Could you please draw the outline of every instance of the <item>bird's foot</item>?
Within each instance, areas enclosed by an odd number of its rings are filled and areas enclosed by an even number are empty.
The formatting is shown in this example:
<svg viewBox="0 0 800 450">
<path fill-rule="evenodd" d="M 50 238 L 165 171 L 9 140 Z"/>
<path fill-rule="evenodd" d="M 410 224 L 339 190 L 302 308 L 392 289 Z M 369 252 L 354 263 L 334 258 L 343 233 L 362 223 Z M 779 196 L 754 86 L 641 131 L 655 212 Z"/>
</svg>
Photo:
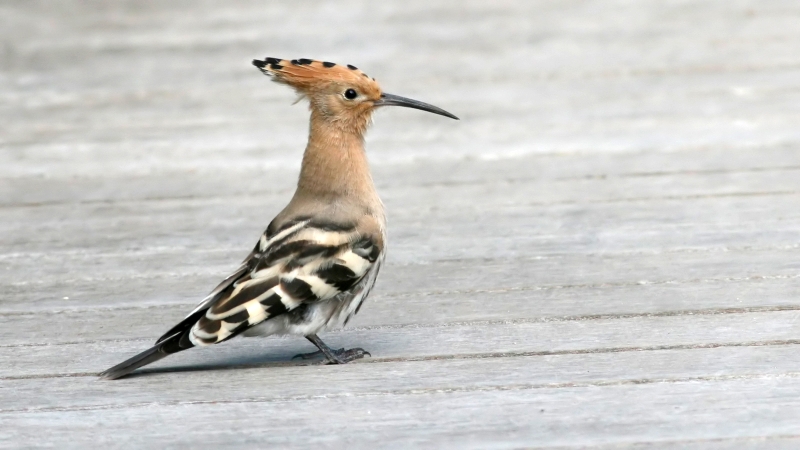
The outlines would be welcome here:
<svg viewBox="0 0 800 450">
<path fill-rule="evenodd" d="M 326 364 L 345 364 L 353 360 L 362 358 L 366 355 L 372 356 L 370 353 L 361 348 L 355 348 L 346 350 L 343 348 L 336 350 L 332 349 L 325 344 L 316 334 L 312 334 L 305 337 L 316 346 L 318 347 L 319 351 L 311 353 L 297 355 L 293 358 L 310 359 L 323 355 L 326 360 Z"/>
<path fill-rule="evenodd" d="M 362 358 L 365 356 L 371 356 L 370 353 L 361 348 L 357 348 L 347 349 L 341 348 L 337 350 L 331 349 L 329 354 L 327 354 L 321 350 L 313 352 L 300 354 L 294 356 L 293 359 L 301 359 L 305 360 L 314 359 L 322 356 L 326 359 L 325 364 L 345 364 L 351 361 Z"/>
</svg>

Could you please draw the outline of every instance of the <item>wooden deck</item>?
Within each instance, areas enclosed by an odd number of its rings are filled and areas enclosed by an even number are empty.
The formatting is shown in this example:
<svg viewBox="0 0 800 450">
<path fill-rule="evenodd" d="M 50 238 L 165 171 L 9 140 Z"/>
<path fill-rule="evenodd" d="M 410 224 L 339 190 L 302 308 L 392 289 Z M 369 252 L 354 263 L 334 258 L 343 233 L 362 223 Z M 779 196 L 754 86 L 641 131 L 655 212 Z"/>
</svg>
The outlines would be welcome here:
<svg viewBox="0 0 800 450">
<path fill-rule="evenodd" d="M 800 440 L 800 2 L 787 1 L 508 1 L 298 2 L 224 1 L 37 2 L 22 0 L 0 2 L 0 447 L 113 448 L 662 448 L 799 448 Z M 149 346 L 238 264 L 291 194 L 306 136 L 307 110 L 250 65 L 250 59 L 266 56 L 316 58 L 357 65 L 382 83 L 386 91 L 431 102 L 462 117 L 460 123 L 410 110 L 381 111 L 367 141 L 375 178 L 389 214 L 391 247 L 376 290 L 350 328 L 322 336 L 334 346 L 365 346 L 373 357 L 344 366 L 302 365 L 290 357 L 314 349 L 303 339 L 244 339 L 176 355 L 118 382 L 99 382 L 94 374 Z"/>
</svg>

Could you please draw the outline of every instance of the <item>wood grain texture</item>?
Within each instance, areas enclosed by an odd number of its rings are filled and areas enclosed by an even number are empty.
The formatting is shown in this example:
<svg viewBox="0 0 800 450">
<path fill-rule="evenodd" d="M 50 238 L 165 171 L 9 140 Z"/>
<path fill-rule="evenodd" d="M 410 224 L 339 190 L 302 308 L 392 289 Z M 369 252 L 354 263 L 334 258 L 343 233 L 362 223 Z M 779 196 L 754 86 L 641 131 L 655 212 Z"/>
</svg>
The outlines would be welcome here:
<svg viewBox="0 0 800 450">
<path fill-rule="evenodd" d="M 77 447 L 378 448 L 795 448 L 800 445 L 800 259 L 800 27 L 800 6 L 791 0 L 690 2 L 542 1 L 267 2 L 253 0 L 146 2 L 0 2 L 0 356 L 0 448 Z M 307 113 L 288 90 L 267 82 L 248 62 L 265 56 L 308 57 L 354 64 L 379 80 L 386 91 L 434 103 L 462 117 L 461 123 L 433 119 L 417 111 L 381 111 L 366 141 L 374 177 L 389 214 L 389 254 L 375 291 L 349 328 L 323 336 L 334 346 L 363 345 L 373 357 L 341 367 L 302 364 L 289 358 L 312 348 L 302 339 L 237 339 L 217 347 L 178 354 L 120 382 L 98 382 L 93 374 L 143 349 L 187 312 L 246 255 L 258 236 L 291 195 L 307 133 Z"/>
</svg>

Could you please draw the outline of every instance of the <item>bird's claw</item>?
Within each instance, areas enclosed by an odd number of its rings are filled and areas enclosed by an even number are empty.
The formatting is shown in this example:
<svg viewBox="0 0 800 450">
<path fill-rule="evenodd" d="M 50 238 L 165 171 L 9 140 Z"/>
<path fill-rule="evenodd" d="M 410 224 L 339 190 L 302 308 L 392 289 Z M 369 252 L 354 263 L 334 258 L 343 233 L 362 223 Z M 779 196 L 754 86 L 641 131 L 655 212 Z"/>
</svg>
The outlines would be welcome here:
<svg viewBox="0 0 800 450">
<path fill-rule="evenodd" d="M 365 356 L 372 356 L 370 353 L 361 348 L 357 348 L 347 349 L 341 348 L 337 350 L 331 350 L 333 358 L 326 358 L 325 364 L 345 364 L 351 361 L 362 358 Z M 321 351 L 315 351 L 315 352 L 299 354 L 295 355 L 292 359 L 301 359 L 305 360 L 312 359 L 326 355 Z"/>
</svg>

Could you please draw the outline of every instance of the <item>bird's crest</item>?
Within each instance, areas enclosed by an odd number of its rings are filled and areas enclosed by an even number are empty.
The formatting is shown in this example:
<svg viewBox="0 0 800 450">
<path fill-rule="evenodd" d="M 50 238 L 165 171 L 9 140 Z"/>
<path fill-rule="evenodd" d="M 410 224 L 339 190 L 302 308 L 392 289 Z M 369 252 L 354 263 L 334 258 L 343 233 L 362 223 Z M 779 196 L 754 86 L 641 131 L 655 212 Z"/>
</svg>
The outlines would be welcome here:
<svg viewBox="0 0 800 450">
<path fill-rule="evenodd" d="M 347 85 L 357 88 L 362 93 L 369 97 L 380 98 L 381 90 L 377 82 L 355 66 L 349 65 L 341 65 L 333 63 L 302 58 L 289 60 L 268 57 L 263 60 L 253 60 L 253 64 L 276 82 L 288 85 L 305 94 L 322 91 L 326 91 L 335 86 Z"/>
</svg>

